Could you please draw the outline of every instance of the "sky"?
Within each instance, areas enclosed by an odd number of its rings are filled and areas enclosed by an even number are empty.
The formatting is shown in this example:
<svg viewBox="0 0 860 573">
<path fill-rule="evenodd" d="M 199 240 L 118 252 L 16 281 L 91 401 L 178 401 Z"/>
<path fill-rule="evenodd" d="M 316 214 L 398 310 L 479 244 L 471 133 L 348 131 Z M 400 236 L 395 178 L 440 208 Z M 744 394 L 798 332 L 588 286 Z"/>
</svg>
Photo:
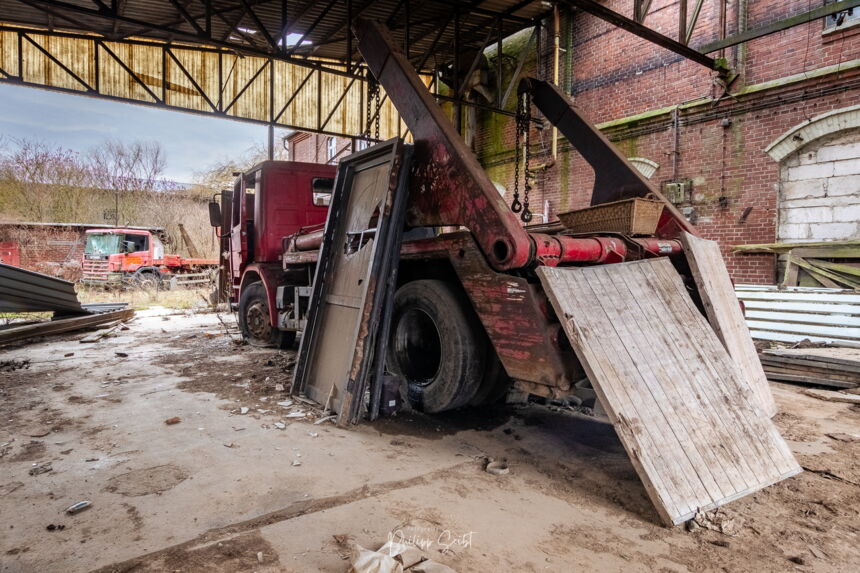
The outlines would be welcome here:
<svg viewBox="0 0 860 573">
<path fill-rule="evenodd" d="M 126 142 L 140 140 L 160 142 L 167 158 L 165 177 L 180 183 L 192 183 L 195 172 L 201 172 L 220 161 L 241 156 L 254 146 L 265 148 L 267 141 L 267 130 L 265 126 L 252 124 L 210 116 L 203 116 L 156 108 L 5 84 L 0 84 L 0 141 L 10 138 L 28 138 L 83 153 L 107 139 L 116 138 Z"/>
</svg>

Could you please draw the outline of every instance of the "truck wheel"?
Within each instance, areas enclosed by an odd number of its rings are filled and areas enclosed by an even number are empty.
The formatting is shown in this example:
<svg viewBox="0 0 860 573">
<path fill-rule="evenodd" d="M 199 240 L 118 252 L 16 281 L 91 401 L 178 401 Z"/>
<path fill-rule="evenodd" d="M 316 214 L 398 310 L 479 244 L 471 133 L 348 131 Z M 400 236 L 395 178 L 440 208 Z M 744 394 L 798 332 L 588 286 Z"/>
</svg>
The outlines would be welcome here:
<svg viewBox="0 0 860 573">
<path fill-rule="evenodd" d="M 238 319 L 240 330 L 244 338 L 250 345 L 260 347 L 277 347 L 283 349 L 291 348 L 295 341 L 296 335 L 295 331 L 283 331 L 271 326 L 268 301 L 264 285 L 261 281 L 257 281 L 244 288 L 240 297 L 238 312 Z"/>
<path fill-rule="evenodd" d="M 511 386 L 512 382 L 491 344 L 487 344 L 487 354 L 485 371 L 483 379 L 475 395 L 469 403 L 470 406 L 490 405 L 499 402 L 507 393 Z"/>
<path fill-rule="evenodd" d="M 134 275 L 134 281 L 136 286 L 141 289 L 148 290 L 156 290 L 160 289 L 162 282 L 161 277 L 158 273 L 150 271 L 144 271 L 146 272 L 141 272 Z"/>
<path fill-rule="evenodd" d="M 436 280 L 418 280 L 402 286 L 396 293 L 386 362 L 389 370 L 402 377 L 408 382 L 408 395 L 413 407 L 428 413 L 435 413 L 453 409 L 466 405 L 475 395 L 483 378 L 487 351 L 487 340 L 473 311 L 465 296 L 448 283 Z"/>
</svg>

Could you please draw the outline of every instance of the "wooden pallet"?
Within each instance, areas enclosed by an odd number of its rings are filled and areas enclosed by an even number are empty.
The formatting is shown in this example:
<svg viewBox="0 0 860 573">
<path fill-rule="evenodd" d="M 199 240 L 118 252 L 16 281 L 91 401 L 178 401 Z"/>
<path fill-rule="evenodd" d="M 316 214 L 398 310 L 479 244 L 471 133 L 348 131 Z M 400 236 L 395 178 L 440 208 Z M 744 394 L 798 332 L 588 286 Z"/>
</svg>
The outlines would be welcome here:
<svg viewBox="0 0 860 573">
<path fill-rule="evenodd" d="M 796 474 L 802 471 L 784 440 L 758 404 L 754 392 L 706 320 L 690 298 L 680 277 L 668 259 L 651 260 L 583 268 L 538 268 L 538 274 L 569 339 L 661 518 L 668 524 L 677 524 L 693 518 L 697 512 L 714 508 Z"/>
</svg>

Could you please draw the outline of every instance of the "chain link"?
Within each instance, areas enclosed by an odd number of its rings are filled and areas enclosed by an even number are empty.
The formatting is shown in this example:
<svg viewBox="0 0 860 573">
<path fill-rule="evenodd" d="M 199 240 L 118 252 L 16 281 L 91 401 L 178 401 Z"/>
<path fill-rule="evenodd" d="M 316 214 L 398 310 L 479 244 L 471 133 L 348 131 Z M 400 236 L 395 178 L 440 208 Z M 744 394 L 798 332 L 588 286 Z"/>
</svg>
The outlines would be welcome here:
<svg viewBox="0 0 860 573">
<path fill-rule="evenodd" d="M 511 204 L 512 212 L 519 213 L 522 221 L 528 223 L 532 218 L 532 213 L 529 208 L 529 194 L 531 189 L 530 152 L 530 123 L 531 95 L 527 92 L 518 97 L 516 114 L 515 147 L 515 171 L 513 200 Z M 520 200 L 519 187 L 519 175 L 521 160 L 523 164 L 524 191 L 522 203 Z M 521 143 L 524 139 L 525 149 L 521 154 Z"/>
<path fill-rule="evenodd" d="M 515 119 L 515 168 L 514 185 L 513 200 L 510 207 L 512 212 L 519 213 L 522 209 L 522 205 L 519 199 L 519 176 L 521 157 L 521 139 L 522 133 L 521 124 L 523 101 L 522 95 L 518 95 L 517 103 L 517 107 Z"/>
<path fill-rule="evenodd" d="M 365 136 L 369 139 L 371 136 L 371 130 L 373 127 L 373 135 L 376 140 L 379 140 L 380 134 L 380 88 L 379 84 L 372 75 L 368 74 L 366 108 L 366 117 Z M 372 102 L 375 103 L 376 113 L 372 123 Z"/>
</svg>

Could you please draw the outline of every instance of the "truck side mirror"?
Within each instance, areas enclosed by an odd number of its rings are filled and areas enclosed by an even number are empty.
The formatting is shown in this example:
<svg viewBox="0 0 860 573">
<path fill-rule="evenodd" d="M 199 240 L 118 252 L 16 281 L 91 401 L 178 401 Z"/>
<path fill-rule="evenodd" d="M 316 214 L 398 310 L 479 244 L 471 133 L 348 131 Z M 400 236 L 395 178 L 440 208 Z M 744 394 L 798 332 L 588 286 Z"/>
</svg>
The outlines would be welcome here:
<svg viewBox="0 0 860 573">
<path fill-rule="evenodd" d="M 208 203 L 210 223 L 212 227 L 220 227 L 222 223 L 222 215 L 221 211 L 220 206 L 217 202 L 213 200 Z"/>
</svg>

